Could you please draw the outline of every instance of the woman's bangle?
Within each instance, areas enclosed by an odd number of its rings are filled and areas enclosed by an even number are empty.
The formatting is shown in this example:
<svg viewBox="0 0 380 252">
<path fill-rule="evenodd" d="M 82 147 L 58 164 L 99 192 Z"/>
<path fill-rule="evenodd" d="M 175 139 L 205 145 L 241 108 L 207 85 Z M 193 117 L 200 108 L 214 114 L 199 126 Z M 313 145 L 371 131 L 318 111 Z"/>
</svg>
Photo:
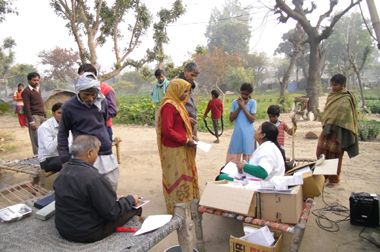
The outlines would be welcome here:
<svg viewBox="0 0 380 252">
<path fill-rule="evenodd" d="M 186 143 L 187 145 L 190 139 L 188 137 Z"/>
<path fill-rule="evenodd" d="M 297 128 L 298 130 L 298 126 L 294 126 L 295 131 Z"/>
</svg>

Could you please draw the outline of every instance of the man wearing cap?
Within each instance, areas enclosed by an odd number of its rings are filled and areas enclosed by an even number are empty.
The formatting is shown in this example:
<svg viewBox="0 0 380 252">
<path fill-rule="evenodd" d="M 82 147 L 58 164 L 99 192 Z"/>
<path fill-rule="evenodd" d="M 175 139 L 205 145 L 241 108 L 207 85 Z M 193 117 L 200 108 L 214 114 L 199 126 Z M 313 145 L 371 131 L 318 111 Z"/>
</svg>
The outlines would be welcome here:
<svg viewBox="0 0 380 252">
<path fill-rule="evenodd" d="M 65 102 L 62 107 L 62 112 L 58 136 L 58 152 L 61 158 L 63 165 L 69 161 L 71 157 L 69 151 L 68 140 L 67 140 L 70 129 L 74 138 L 80 135 L 91 135 L 95 136 L 100 140 L 101 144 L 99 151 L 99 155 L 94 165 L 98 170 L 111 184 L 116 192 L 119 173 L 118 163 L 115 157 L 112 153 L 112 144 L 107 131 L 107 121 L 108 109 L 106 100 L 104 96 L 100 91 L 100 83 L 94 74 L 89 72 L 86 72 L 79 77 L 76 87 L 79 93 Z"/>
</svg>

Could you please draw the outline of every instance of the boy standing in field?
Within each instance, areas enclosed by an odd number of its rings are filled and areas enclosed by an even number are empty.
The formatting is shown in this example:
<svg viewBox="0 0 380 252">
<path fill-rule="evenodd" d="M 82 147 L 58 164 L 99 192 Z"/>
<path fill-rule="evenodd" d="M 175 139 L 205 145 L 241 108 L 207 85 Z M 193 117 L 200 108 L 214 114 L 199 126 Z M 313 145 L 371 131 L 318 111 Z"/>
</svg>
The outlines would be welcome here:
<svg viewBox="0 0 380 252">
<path fill-rule="evenodd" d="M 206 110 L 204 114 L 204 120 L 207 116 L 207 115 L 211 109 L 211 116 L 213 123 L 215 135 L 217 139 L 212 143 L 218 143 L 220 142 L 218 132 L 218 119 L 222 116 L 223 110 L 223 102 L 218 98 L 219 96 L 219 92 L 216 90 L 212 90 L 211 94 L 212 100 L 210 100 L 207 106 Z"/>
<path fill-rule="evenodd" d="M 159 69 L 158 68 L 155 72 L 155 76 L 157 80 L 157 81 L 151 93 L 152 98 L 152 102 L 155 103 L 155 108 L 156 106 L 155 113 L 155 117 L 156 133 L 157 131 L 158 115 L 160 108 L 162 99 L 164 98 L 168 84 L 169 84 L 164 74 L 163 70 Z"/>
<path fill-rule="evenodd" d="M 289 135 L 293 135 L 293 129 L 294 128 L 294 132 L 296 132 L 297 128 L 297 126 L 295 118 L 293 116 L 292 118 L 293 128 L 292 128 L 289 128 L 287 124 L 283 121 L 279 120 L 280 112 L 280 107 L 276 105 L 272 105 L 268 108 L 267 112 L 269 119 L 271 123 L 276 125 L 279 131 L 278 137 L 277 140 L 279 144 L 282 149 L 285 149 L 284 146 L 285 132 L 289 134 Z"/>
</svg>

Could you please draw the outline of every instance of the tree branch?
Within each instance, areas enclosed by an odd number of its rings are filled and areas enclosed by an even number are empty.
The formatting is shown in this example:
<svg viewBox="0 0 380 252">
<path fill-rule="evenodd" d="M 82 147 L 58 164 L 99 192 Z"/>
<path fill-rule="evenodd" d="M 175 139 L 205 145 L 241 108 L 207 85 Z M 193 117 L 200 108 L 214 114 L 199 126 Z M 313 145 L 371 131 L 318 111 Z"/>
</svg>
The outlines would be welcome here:
<svg viewBox="0 0 380 252">
<path fill-rule="evenodd" d="M 330 7 L 328 11 L 320 16 L 316 26 L 317 30 L 318 29 L 322 21 L 327 17 L 329 17 L 332 12 L 334 8 L 338 3 L 338 1 L 336 0 L 330 0 Z"/>
<path fill-rule="evenodd" d="M 334 16 L 332 21 L 329 26 L 324 29 L 321 34 L 318 38 L 318 41 L 322 41 L 322 40 L 327 38 L 331 35 L 332 31 L 332 30 L 335 25 L 345 13 L 346 13 L 354 6 L 360 3 L 363 0 L 357 0 L 355 3 L 354 0 L 351 0 L 351 4 L 345 9 L 340 13 Z"/>
</svg>

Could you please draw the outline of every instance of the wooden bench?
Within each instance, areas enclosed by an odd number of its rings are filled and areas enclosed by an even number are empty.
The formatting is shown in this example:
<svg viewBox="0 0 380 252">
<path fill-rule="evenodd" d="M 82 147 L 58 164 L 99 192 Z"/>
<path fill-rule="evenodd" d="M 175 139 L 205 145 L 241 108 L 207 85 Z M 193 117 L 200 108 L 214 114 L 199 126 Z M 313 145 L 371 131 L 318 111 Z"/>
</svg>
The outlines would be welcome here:
<svg viewBox="0 0 380 252">
<path fill-rule="evenodd" d="M 177 204 L 175 207 L 175 214 L 170 222 L 155 231 L 136 236 L 132 233 L 115 233 L 100 241 L 88 244 L 72 242 L 68 241 L 61 237 L 55 227 L 54 217 L 44 221 L 36 219 L 34 215 L 37 209 L 33 208 L 32 215 L 16 222 L 8 223 L 2 223 L 0 231 L 0 251 L 82 251 L 86 252 L 101 251 L 115 251 L 138 252 L 148 251 L 154 246 L 174 231 L 177 231 L 178 239 L 182 252 L 193 252 L 193 235 L 192 231 L 193 225 L 191 218 L 190 209 L 187 204 Z M 141 224 L 138 220 L 137 216 L 135 216 L 126 223 L 125 227 L 141 229 Z"/>
<path fill-rule="evenodd" d="M 298 251 L 302 241 L 311 207 L 313 203 L 313 199 L 310 198 L 305 201 L 304 205 L 304 209 L 301 214 L 299 221 L 295 226 L 286 224 L 267 221 L 247 216 L 245 216 L 205 207 L 199 205 L 199 200 L 192 201 L 191 206 L 192 217 L 195 225 L 196 239 L 196 246 L 200 252 L 205 252 L 205 243 L 203 238 L 202 219 L 202 214 L 206 213 L 235 219 L 249 223 L 261 226 L 266 226 L 283 231 L 284 232 L 292 234 L 291 243 L 288 252 L 296 252 Z"/>
</svg>

